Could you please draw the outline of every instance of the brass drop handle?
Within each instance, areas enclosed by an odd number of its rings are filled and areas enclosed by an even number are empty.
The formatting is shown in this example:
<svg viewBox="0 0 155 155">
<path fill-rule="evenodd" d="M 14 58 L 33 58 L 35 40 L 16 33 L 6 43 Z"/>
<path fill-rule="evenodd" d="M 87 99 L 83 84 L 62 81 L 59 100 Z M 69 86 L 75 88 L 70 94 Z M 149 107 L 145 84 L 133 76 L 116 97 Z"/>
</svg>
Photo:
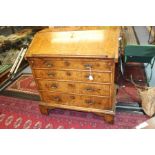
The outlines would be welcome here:
<svg viewBox="0 0 155 155">
<path fill-rule="evenodd" d="M 69 76 L 71 76 L 71 73 L 67 71 L 66 74 Z"/>
<path fill-rule="evenodd" d="M 59 96 L 55 96 L 51 98 L 54 99 L 52 100 L 59 102 L 61 101 L 61 98 Z"/>
<path fill-rule="evenodd" d="M 72 88 L 76 87 L 75 86 L 74 84 L 69 83 L 68 86 Z"/>
<path fill-rule="evenodd" d="M 86 77 L 89 81 L 89 75 L 85 75 L 85 79 Z"/>
<path fill-rule="evenodd" d="M 92 68 L 92 64 L 84 64 L 84 67 L 88 69 L 91 68 Z"/>
<path fill-rule="evenodd" d="M 35 60 L 31 60 L 30 62 L 33 67 L 34 61 Z"/>
<path fill-rule="evenodd" d="M 106 63 L 109 65 L 107 66 L 112 66 L 112 63 L 110 62 Z"/>
<path fill-rule="evenodd" d="M 47 61 L 45 61 L 44 64 L 48 67 L 53 67 L 53 64 Z"/>
<path fill-rule="evenodd" d="M 67 61 L 66 61 L 63 63 L 67 66 L 70 66 L 70 63 Z"/>
<path fill-rule="evenodd" d="M 48 76 L 55 76 L 55 73 L 53 72 L 48 72 L 48 74 L 47 72 Z"/>
<path fill-rule="evenodd" d="M 85 90 L 89 92 L 91 92 L 95 91 L 93 88 L 89 87 L 88 86 Z"/>
<path fill-rule="evenodd" d="M 71 99 L 75 99 L 75 96 L 70 96 Z"/>
<path fill-rule="evenodd" d="M 85 103 L 90 104 L 88 105 L 95 104 L 95 102 L 91 100 L 85 100 Z"/>
<path fill-rule="evenodd" d="M 52 83 L 50 87 L 54 89 L 57 89 L 58 88 L 57 84 L 53 83 L 53 85 Z"/>
</svg>

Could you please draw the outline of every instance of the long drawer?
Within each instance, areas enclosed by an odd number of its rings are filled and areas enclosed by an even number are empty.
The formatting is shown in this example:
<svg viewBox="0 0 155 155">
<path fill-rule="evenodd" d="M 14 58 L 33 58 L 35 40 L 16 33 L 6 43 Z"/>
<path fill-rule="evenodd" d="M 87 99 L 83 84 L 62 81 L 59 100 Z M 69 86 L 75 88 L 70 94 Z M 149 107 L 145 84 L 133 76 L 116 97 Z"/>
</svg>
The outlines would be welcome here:
<svg viewBox="0 0 155 155">
<path fill-rule="evenodd" d="M 111 80 L 112 73 L 108 72 L 93 72 L 91 73 L 93 78 L 93 80 L 91 80 L 89 79 L 90 75 L 90 72 L 88 71 L 71 71 L 59 70 L 41 69 L 43 70 L 39 69 L 41 70 L 37 69 L 32 70 L 34 71 L 35 78 L 49 79 L 64 80 L 78 81 L 91 82 L 89 83 L 96 82 L 105 83 L 109 83 L 113 82 Z"/>
<path fill-rule="evenodd" d="M 42 97 L 43 101 L 46 102 L 52 106 L 52 102 L 54 104 L 58 104 L 72 106 L 83 107 L 99 109 L 110 110 L 112 107 L 111 102 L 109 97 L 97 97 L 91 96 L 75 95 L 71 94 L 57 93 L 52 93 L 45 91 L 44 92 L 40 92 Z"/>
<path fill-rule="evenodd" d="M 102 71 L 102 70 L 106 71 L 110 71 L 112 70 L 113 62 L 109 60 L 93 59 L 67 59 L 63 58 L 63 59 L 41 58 L 34 58 L 30 60 L 30 63 L 33 68 L 42 68 L 59 69 L 74 69 L 85 70 L 89 70 L 90 67 L 93 70 L 98 70 Z"/>
<path fill-rule="evenodd" d="M 106 96 L 110 96 L 110 92 L 111 86 L 110 84 L 97 84 L 89 83 L 89 84 L 78 82 L 64 82 L 60 81 L 44 80 L 37 80 L 38 86 L 40 91 L 41 90 L 57 92 L 70 93 L 82 94 L 91 95 Z"/>
</svg>

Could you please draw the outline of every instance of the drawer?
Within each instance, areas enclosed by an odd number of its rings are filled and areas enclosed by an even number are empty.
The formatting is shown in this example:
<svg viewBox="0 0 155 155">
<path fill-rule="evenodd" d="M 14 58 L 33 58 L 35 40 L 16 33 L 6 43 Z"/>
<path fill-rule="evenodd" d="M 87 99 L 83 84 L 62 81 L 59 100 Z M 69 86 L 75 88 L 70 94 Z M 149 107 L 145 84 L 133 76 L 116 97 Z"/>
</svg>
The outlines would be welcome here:
<svg viewBox="0 0 155 155">
<path fill-rule="evenodd" d="M 107 83 L 111 83 L 111 73 L 103 72 L 105 73 L 93 72 L 91 73 L 93 74 L 91 74 L 93 78 L 93 80 L 91 80 L 89 79 L 90 73 L 90 72 L 80 72 L 80 74 L 79 79 L 80 77 L 79 81 L 81 78 L 81 81 L 88 82 L 92 82 Z"/>
<path fill-rule="evenodd" d="M 34 73 L 36 78 L 48 79 L 65 80 L 78 81 L 91 82 L 89 83 L 95 82 L 106 83 L 110 83 L 111 81 L 111 74 L 113 73 L 105 72 L 92 72 L 93 81 L 89 79 L 90 72 L 85 71 L 79 72 L 81 71 L 68 71 L 58 70 L 60 71 L 56 70 L 51 70 L 47 69 L 41 70 L 36 69 L 38 70 L 34 70 Z"/>
<path fill-rule="evenodd" d="M 78 84 L 79 95 L 80 94 L 92 95 L 105 96 L 110 96 L 110 92 L 111 86 L 108 84 L 95 84 L 89 83 L 91 84 Z"/>
<path fill-rule="evenodd" d="M 61 59 L 39 58 L 35 58 L 31 59 L 30 63 L 33 68 L 43 68 L 60 69 L 72 69 L 85 70 L 89 70 L 90 66 L 92 70 L 109 71 L 111 71 L 112 70 L 113 62 L 108 60 L 94 59 Z"/>
<path fill-rule="evenodd" d="M 39 90 L 52 91 L 56 92 L 60 92 L 67 93 L 67 92 L 74 93 L 78 93 L 78 84 L 74 82 L 62 82 L 54 81 L 42 80 L 38 80 L 37 82 L 38 84 Z"/>
<path fill-rule="evenodd" d="M 58 104 L 72 106 L 82 107 L 89 108 L 101 109 L 105 109 L 107 110 L 112 109 L 112 106 L 110 102 L 110 98 L 106 97 L 97 97 L 91 96 L 75 95 L 71 94 L 55 93 L 51 93 L 44 91 L 46 92 L 41 92 L 43 101 L 46 102 L 47 102 L 52 105 L 53 104 Z"/>
<path fill-rule="evenodd" d="M 106 84 L 91 84 L 93 83 L 88 84 L 84 83 L 68 82 L 55 81 L 41 80 L 36 81 L 38 82 L 38 86 L 40 90 L 52 91 L 56 92 L 71 93 L 82 94 L 91 95 L 106 96 L 110 96 L 110 87 L 111 89 L 110 85 Z"/>
</svg>

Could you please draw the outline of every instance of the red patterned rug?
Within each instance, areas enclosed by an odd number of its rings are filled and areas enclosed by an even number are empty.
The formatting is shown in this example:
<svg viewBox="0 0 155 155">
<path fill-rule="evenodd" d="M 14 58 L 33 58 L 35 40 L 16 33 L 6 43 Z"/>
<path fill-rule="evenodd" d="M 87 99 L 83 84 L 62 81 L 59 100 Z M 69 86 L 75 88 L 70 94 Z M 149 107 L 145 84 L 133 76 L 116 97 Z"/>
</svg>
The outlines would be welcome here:
<svg viewBox="0 0 155 155">
<path fill-rule="evenodd" d="M 56 110 L 51 110 L 49 116 L 42 115 L 39 110 L 38 105 L 39 102 L 35 101 L 26 100 L 3 96 L 0 96 L 0 128 L 7 129 L 20 129 L 27 128 L 31 129 L 35 128 L 40 128 L 44 129 L 47 128 L 55 128 L 53 129 L 60 128 L 69 129 L 73 128 L 78 129 L 130 129 L 147 120 L 149 118 L 145 115 L 139 114 L 134 114 L 122 112 L 117 112 L 115 118 L 115 123 L 112 125 L 105 122 L 101 117 L 94 114 L 93 113 L 81 112 L 66 110 L 54 109 Z"/>
<path fill-rule="evenodd" d="M 21 76 L 10 85 L 5 89 L 9 91 L 22 92 L 28 94 L 30 94 L 39 95 L 37 90 L 35 82 L 33 77 L 32 74 L 22 74 Z"/>
</svg>

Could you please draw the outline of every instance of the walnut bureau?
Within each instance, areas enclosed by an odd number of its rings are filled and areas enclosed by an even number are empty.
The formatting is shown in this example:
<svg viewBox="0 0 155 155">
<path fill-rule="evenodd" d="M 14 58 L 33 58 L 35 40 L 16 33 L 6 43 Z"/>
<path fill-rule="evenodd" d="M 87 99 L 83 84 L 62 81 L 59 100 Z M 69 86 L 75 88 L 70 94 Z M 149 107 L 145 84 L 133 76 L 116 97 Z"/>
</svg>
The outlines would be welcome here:
<svg viewBox="0 0 155 155">
<path fill-rule="evenodd" d="M 119 27 L 104 27 L 99 29 L 95 28 L 93 29 L 63 30 L 58 30 L 48 29 L 38 32 L 35 36 L 29 47 L 25 57 L 28 61 L 31 67 L 32 71 L 41 99 L 40 105 L 39 105 L 41 113 L 48 114 L 49 109 L 59 108 L 75 110 L 81 111 L 92 112 L 101 115 L 107 122 L 112 123 L 114 122 L 115 108 L 115 89 L 114 80 L 115 64 L 118 59 L 118 47 Z"/>
</svg>

